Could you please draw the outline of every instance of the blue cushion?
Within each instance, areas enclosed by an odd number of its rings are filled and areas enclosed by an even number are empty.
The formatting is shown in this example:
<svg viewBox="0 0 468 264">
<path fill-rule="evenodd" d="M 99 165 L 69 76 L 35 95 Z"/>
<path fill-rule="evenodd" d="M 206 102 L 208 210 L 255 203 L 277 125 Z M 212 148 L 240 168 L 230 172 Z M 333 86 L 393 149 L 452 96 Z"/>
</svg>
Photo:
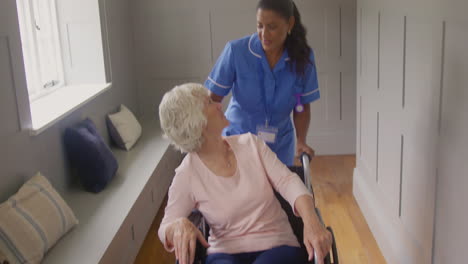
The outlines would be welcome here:
<svg viewBox="0 0 468 264">
<path fill-rule="evenodd" d="M 65 129 L 64 139 L 65 147 L 72 166 L 76 168 L 78 174 L 85 189 L 88 191 L 97 193 L 104 189 L 115 174 L 118 168 L 117 160 L 98 132 L 93 122 L 89 119 L 85 119 L 76 126 Z"/>
</svg>

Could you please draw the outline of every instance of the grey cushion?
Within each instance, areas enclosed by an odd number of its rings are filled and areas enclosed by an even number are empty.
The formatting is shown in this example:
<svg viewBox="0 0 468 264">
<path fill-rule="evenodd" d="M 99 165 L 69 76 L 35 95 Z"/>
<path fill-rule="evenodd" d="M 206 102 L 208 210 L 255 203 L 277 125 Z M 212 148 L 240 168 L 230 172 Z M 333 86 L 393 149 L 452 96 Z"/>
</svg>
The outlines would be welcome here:
<svg viewBox="0 0 468 264">
<path fill-rule="evenodd" d="M 109 114 L 106 119 L 110 136 L 115 143 L 118 147 L 128 151 L 133 147 L 140 137 L 142 132 L 142 128 L 140 124 L 136 118 L 133 114 L 128 108 L 121 104 L 119 112 L 113 114 Z"/>
</svg>

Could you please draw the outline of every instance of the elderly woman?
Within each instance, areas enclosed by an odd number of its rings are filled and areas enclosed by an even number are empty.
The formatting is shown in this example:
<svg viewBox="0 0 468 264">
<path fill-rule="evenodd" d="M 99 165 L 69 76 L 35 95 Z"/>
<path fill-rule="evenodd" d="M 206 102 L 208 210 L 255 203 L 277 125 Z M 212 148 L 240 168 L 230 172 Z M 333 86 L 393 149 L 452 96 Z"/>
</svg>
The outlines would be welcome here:
<svg viewBox="0 0 468 264">
<path fill-rule="evenodd" d="M 206 88 L 200 84 L 188 83 L 174 88 L 165 94 L 159 107 L 159 111 L 161 126 L 165 134 L 176 148 L 188 153 L 178 168 L 170 188 L 168 202 L 163 219 L 158 232 L 160 239 L 168 251 L 173 251 L 181 264 L 193 263 L 197 238 L 207 249 L 207 264 L 223 263 L 302 263 L 300 246 L 291 228 L 286 214 L 281 207 L 273 192 L 274 187 L 291 205 L 295 213 L 304 220 L 304 240 L 310 259 L 316 253 L 318 259 L 322 260 L 331 247 L 331 235 L 321 224 L 315 212 L 313 198 L 299 178 L 284 165 L 263 141 L 251 133 L 225 137 L 221 136 L 224 128 L 229 124 L 222 111 L 220 104 L 212 101 Z M 208 242 L 187 217 L 194 208 L 198 209 L 205 217 L 211 229 Z"/>
</svg>

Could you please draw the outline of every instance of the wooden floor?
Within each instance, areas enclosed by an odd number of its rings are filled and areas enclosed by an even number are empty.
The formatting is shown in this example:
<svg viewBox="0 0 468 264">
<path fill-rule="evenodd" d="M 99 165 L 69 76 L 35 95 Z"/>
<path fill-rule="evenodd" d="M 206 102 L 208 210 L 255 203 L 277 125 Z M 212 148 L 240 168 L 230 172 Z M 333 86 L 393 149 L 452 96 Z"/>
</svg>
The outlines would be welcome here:
<svg viewBox="0 0 468 264">
<path fill-rule="evenodd" d="M 366 222 L 352 194 L 352 184 L 353 170 L 355 166 L 355 155 L 345 155 L 343 156 L 320 156 L 313 159 L 311 167 L 312 181 L 316 198 L 316 205 L 321 211 L 325 223 L 333 228 L 335 233 L 338 248 L 340 264 L 384 264 L 386 263 Z M 157 229 L 163 216 L 165 203 L 160 209 L 155 219 L 143 245 L 135 261 L 136 264 L 173 264 L 175 260 L 173 254 L 167 253 L 164 249 L 157 236 Z"/>
</svg>

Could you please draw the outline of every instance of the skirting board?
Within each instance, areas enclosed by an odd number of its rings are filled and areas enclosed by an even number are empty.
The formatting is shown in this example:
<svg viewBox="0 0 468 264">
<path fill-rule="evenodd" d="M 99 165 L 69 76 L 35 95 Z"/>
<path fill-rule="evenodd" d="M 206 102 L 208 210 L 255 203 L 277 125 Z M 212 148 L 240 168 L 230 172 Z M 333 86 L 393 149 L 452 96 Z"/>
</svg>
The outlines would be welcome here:
<svg viewBox="0 0 468 264">
<path fill-rule="evenodd" d="M 356 139 L 355 132 L 350 129 L 343 129 L 339 131 L 334 130 L 322 131 L 319 133 L 314 131 L 310 129 L 307 136 L 307 142 L 315 151 L 317 155 L 341 155 L 356 154 Z"/>
<path fill-rule="evenodd" d="M 399 217 L 390 214 L 385 202 L 385 198 L 375 182 L 370 183 L 366 181 L 370 177 L 365 177 L 365 169 L 358 166 L 354 169 L 353 186 L 353 193 L 356 200 L 380 249 L 388 264 L 426 264 L 431 263 L 431 255 L 427 253 L 431 250 L 424 250 L 419 247 L 417 241 L 411 238 L 409 234 L 405 229 L 403 223 Z M 356 164 L 362 164 L 360 161 Z"/>
</svg>

